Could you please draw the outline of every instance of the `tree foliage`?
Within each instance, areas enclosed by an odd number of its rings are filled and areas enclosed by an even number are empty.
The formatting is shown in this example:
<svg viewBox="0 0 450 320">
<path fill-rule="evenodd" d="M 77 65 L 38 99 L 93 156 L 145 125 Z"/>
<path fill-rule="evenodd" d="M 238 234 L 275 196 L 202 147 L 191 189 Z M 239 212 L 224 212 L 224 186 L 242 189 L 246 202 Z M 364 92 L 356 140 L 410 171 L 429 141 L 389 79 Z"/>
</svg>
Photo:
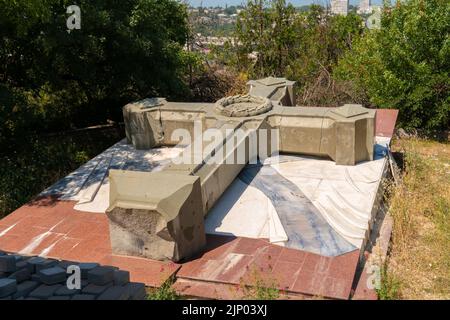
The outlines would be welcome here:
<svg viewBox="0 0 450 320">
<path fill-rule="evenodd" d="M 355 83 L 355 88 L 368 96 L 372 105 L 382 108 L 396 108 L 400 110 L 400 120 L 403 127 L 410 128 L 417 128 L 436 129 L 449 127 L 450 105 L 450 80 L 449 76 L 450 66 L 450 3 L 445 0 L 412 0 L 405 2 L 398 2 L 394 8 L 385 7 L 382 14 L 381 29 L 367 32 L 344 57 L 335 71 L 335 76 Z"/>
<path fill-rule="evenodd" d="M 185 6 L 174 0 L 124 0 L 118 1 L 96 0 L 81 0 L 76 2 L 81 10 L 81 30 L 67 31 L 66 20 L 69 16 L 65 9 L 74 2 L 67 0 L 43 0 L 39 1 L 17 0 L 0 0 L 0 117 L 7 126 L 1 126 L 0 140 L 13 136 L 19 132 L 34 130 L 54 130 L 69 126 L 77 126 L 102 123 L 107 118 L 120 119 L 121 106 L 131 100 L 157 95 L 175 98 L 183 96 L 187 89 L 183 79 L 186 66 L 190 60 L 189 54 L 182 50 L 187 38 L 187 15 Z"/>
<path fill-rule="evenodd" d="M 249 0 L 244 10 L 240 14 L 236 28 L 234 45 L 229 44 L 223 53 L 224 61 L 234 66 L 241 71 L 247 72 L 251 78 L 258 78 L 268 76 L 282 76 L 297 81 L 299 90 L 300 103 L 313 104 L 335 104 L 335 98 L 336 94 L 332 92 L 335 85 L 331 76 L 332 69 L 342 54 L 351 47 L 353 40 L 363 32 L 362 19 L 355 14 L 351 13 L 346 16 L 333 16 L 328 13 L 326 8 L 316 5 L 309 6 L 309 10 L 297 12 L 291 4 L 286 4 L 286 0 Z"/>
</svg>

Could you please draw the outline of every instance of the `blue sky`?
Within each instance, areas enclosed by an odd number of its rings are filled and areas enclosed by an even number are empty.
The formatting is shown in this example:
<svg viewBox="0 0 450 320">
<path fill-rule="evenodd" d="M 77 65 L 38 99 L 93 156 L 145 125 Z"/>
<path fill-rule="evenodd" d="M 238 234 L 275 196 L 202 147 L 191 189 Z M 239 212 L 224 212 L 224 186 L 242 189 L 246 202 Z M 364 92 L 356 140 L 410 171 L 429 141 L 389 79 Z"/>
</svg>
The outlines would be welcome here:
<svg viewBox="0 0 450 320">
<path fill-rule="evenodd" d="M 204 7 L 216 6 L 219 5 L 224 7 L 226 5 L 224 4 L 233 5 L 238 5 L 246 2 L 246 0 L 187 0 L 191 5 L 196 7 L 200 5 L 201 1 L 202 2 Z M 298 6 L 310 4 L 315 3 L 319 4 L 323 4 L 330 1 L 324 0 L 288 0 L 288 2 L 292 3 L 296 6 Z M 378 5 L 382 3 L 382 0 L 372 0 L 372 4 Z M 350 0 L 351 5 L 352 4 L 356 4 L 360 2 L 357 0 Z"/>
</svg>

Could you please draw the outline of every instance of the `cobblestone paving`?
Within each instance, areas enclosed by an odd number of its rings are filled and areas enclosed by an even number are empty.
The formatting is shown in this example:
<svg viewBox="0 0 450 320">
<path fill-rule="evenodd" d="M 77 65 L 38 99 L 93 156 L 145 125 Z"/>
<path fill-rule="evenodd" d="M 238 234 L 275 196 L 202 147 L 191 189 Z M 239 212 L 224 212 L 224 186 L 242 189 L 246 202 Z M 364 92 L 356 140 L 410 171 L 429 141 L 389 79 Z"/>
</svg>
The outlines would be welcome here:
<svg viewBox="0 0 450 320">
<path fill-rule="evenodd" d="M 145 284 L 130 281 L 129 272 L 110 266 L 102 266 L 96 263 L 81 263 L 69 261 L 62 261 L 37 257 L 32 257 L 10 254 L 0 251 L 0 300 L 119 300 L 142 300 L 146 298 Z M 67 282 L 73 284 L 73 271 L 70 270 L 69 266 L 79 266 L 81 278 L 79 289 L 69 289 Z"/>
</svg>

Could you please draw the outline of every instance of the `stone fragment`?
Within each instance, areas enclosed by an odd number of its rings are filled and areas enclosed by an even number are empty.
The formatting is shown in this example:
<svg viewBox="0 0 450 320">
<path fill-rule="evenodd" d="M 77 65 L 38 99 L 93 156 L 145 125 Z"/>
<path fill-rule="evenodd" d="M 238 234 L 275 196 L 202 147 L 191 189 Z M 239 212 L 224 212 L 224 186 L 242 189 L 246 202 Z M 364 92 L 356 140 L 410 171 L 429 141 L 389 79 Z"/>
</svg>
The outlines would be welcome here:
<svg viewBox="0 0 450 320">
<path fill-rule="evenodd" d="M 4 279 L 0 279 L 0 298 L 2 298 L 10 295 L 16 292 L 17 288 L 17 283 L 15 279 L 11 279 L 3 278 Z"/>
<path fill-rule="evenodd" d="M 206 243 L 202 202 L 202 193 L 199 177 L 169 172 L 143 172 L 110 170 L 110 182 L 111 186 L 110 207 L 107 211 L 109 220 L 110 234 L 113 253 L 126 255 L 137 256 L 159 260 L 165 260 L 169 259 L 175 261 L 188 257 L 200 251 Z M 127 201 L 127 208 L 120 207 L 123 198 Z M 153 190 L 150 198 L 146 190 Z M 130 196 L 134 199 L 129 202 Z"/>
<path fill-rule="evenodd" d="M 45 284 L 50 285 L 58 283 L 63 282 L 66 280 L 66 271 L 63 269 L 59 267 L 50 267 L 52 268 L 42 269 L 39 272 L 40 280 Z"/>
</svg>

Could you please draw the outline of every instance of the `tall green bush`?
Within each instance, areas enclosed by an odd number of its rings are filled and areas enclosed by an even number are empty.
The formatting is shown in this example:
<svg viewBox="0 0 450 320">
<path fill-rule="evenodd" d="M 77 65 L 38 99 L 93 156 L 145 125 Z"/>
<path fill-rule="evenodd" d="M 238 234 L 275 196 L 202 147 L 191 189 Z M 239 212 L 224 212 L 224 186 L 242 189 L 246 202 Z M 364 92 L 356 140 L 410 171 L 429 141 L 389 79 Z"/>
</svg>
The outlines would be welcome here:
<svg viewBox="0 0 450 320">
<path fill-rule="evenodd" d="M 341 60 L 334 72 L 335 78 L 344 79 L 353 83 L 356 89 L 368 95 L 371 105 L 382 108 L 396 108 L 400 110 L 400 124 L 406 128 L 440 129 L 449 127 L 450 113 L 450 80 L 449 76 L 450 66 L 450 2 L 445 0 L 410 0 L 397 3 L 393 8 L 385 7 L 382 14 L 381 29 L 368 31 Z"/>
<path fill-rule="evenodd" d="M 128 0 L 118 1 L 96 0 L 80 0 L 75 3 L 81 8 L 81 29 L 67 31 L 66 21 L 69 16 L 65 10 L 75 2 L 69 0 L 43 0 L 39 1 L 17 0 L 0 0 L 0 115 L 2 123 L 8 122 L 8 126 L 1 126 L 0 141 L 24 131 L 51 131 L 102 123 L 108 119 L 121 120 L 121 106 L 131 100 L 152 96 L 164 96 L 176 99 L 185 96 L 187 89 L 183 77 L 189 58 L 183 50 L 188 32 L 186 6 L 175 0 Z"/>
</svg>

